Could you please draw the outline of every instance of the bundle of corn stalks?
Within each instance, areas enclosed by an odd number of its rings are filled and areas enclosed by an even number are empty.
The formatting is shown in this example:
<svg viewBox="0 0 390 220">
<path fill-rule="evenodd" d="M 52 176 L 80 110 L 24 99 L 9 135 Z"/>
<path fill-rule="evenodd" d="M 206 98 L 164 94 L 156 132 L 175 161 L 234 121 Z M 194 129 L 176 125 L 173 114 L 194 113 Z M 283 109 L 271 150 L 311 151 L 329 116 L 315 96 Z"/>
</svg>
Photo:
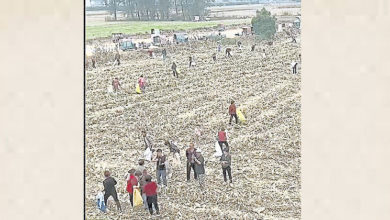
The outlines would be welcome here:
<svg viewBox="0 0 390 220">
<path fill-rule="evenodd" d="M 153 141 L 155 149 L 160 148 L 170 157 L 168 147 L 163 144 L 165 140 L 176 140 L 181 150 L 181 168 L 174 170 L 172 176 L 168 181 L 168 187 L 159 191 L 159 205 L 162 219 L 299 219 L 301 211 L 300 204 L 300 148 L 301 144 L 300 137 L 301 122 L 300 113 L 300 74 L 292 74 L 290 63 L 297 60 L 300 53 L 300 45 L 285 42 L 287 37 L 282 33 L 275 38 L 272 47 L 263 42 L 258 42 L 253 38 L 240 38 L 244 48 L 240 51 L 235 44 L 223 46 L 233 48 L 233 58 L 226 57 L 224 52 L 217 53 L 217 62 L 212 61 L 212 54 L 217 51 L 217 42 L 209 41 L 167 46 L 168 58 L 164 61 L 159 56 L 150 59 L 147 54 L 140 51 L 121 53 L 121 66 L 100 65 L 95 69 L 86 71 L 86 213 L 87 219 L 119 219 L 114 202 L 109 200 L 110 213 L 104 214 L 96 209 L 95 197 L 104 178 L 103 171 L 107 169 L 118 182 L 117 189 L 123 211 L 121 219 L 145 219 L 150 215 L 142 208 L 134 209 L 130 207 L 124 174 L 131 168 L 136 168 L 138 159 L 143 155 L 144 145 L 140 130 L 146 130 Z M 197 147 L 201 148 L 206 162 L 206 188 L 202 191 L 196 181 L 186 182 L 185 148 L 191 142 L 195 142 L 195 128 L 203 130 Z M 216 133 L 222 126 L 227 128 L 229 137 L 228 141 L 232 157 L 232 167 L 233 185 L 224 184 L 221 166 L 218 159 L 213 157 L 215 150 Z M 231 99 L 235 101 L 237 108 L 242 108 L 247 120 L 247 124 L 229 125 L 228 109 Z M 144 76 L 148 84 L 144 94 L 135 94 L 135 85 L 140 75 Z M 123 87 L 116 93 L 107 90 L 116 76 Z M 173 77 L 171 65 L 174 60 L 181 71 L 178 78 Z M 155 164 L 147 162 L 146 167 L 156 181 Z M 193 56 L 197 64 L 194 68 L 188 66 L 188 56 Z M 257 42 L 256 51 L 250 52 L 251 46 Z M 267 53 L 264 59 L 261 54 L 264 48 Z M 101 60 L 112 61 L 102 55 Z"/>
</svg>

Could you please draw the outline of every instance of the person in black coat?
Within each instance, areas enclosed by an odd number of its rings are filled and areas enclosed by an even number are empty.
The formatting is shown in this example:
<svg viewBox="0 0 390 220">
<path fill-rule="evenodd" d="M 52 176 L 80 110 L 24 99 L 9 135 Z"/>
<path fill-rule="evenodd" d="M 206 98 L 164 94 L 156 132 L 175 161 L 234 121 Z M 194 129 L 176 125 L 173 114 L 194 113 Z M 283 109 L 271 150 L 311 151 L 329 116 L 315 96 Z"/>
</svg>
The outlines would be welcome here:
<svg viewBox="0 0 390 220">
<path fill-rule="evenodd" d="M 107 208 L 108 207 L 107 202 L 107 201 L 110 196 L 112 196 L 116 204 L 119 211 L 121 212 L 121 206 L 118 197 L 117 192 L 115 186 L 117 183 L 117 182 L 114 178 L 110 176 L 110 172 L 109 171 L 105 171 L 104 173 L 105 179 L 103 182 L 104 190 L 105 194 L 104 195 L 104 202 Z"/>
</svg>

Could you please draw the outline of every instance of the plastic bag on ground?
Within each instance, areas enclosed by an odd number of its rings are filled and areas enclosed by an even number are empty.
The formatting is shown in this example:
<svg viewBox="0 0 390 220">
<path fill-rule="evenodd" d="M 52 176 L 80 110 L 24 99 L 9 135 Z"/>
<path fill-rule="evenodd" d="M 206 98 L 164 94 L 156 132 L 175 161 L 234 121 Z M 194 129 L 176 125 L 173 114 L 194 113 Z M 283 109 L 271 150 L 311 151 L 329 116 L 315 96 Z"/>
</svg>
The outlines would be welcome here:
<svg viewBox="0 0 390 220">
<path fill-rule="evenodd" d="M 96 197 L 97 201 L 97 205 L 98 209 L 102 211 L 102 212 L 106 212 L 106 207 L 104 201 L 104 197 L 102 192 L 99 192 Z"/>
<path fill-rule="evenodd" d="M 219 141 L 215 142 L 215 149 L 216 153 L 214 153 L 214 157 L 221 157 L 222 156 L 222 152 L 219 144 L 218 142 Z"/>
</svg>

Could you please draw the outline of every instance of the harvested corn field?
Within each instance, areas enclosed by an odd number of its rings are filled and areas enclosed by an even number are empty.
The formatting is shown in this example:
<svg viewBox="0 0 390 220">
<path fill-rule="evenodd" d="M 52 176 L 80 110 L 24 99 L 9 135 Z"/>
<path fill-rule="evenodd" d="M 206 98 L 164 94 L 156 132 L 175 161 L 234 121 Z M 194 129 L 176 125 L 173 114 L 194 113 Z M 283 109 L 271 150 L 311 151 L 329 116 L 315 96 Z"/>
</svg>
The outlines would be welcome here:
<svg viewBox="0 0 390 220">
<path fill-rule="evenodd" d="M 221 52 L 217 52 L 217 41 L 194 41 L 184 44 L 166 46 L 168 57 L 164 61 L 161 57 L 161 48 L 155 50 L 156 57 L 151 58 L 146 51 L 138 50 L 121 53 L 121 65 L 113 65 L 114 56 L 98 59 L 95 69 L 88 67 L 86 71 L 85 104 L 86 134 L 86 163 L 85 167 L 86 195 L 86 219 L 277 219 L 300 219 L 301 210 L 300 191 L 301 186 L 300 175 L 301 146 L 300 133 L 301 127 L 300 70 L 298 65 L 298 74 L 292 74 L 291 63 L 299 60 L 300 44 L 294 43 L 283 32 L 277 34 L 272 46 L 258 41 L 254 52 L 250 48 L 256 40 L 251 36 L 237 38 L 224 42 Z M 170 159 L 169 148 L 163 144 L 165 140 L 176 140 L 180 149 L 181 163 L 180 168 L 174 169 L 168 181 L 168 187 L 159 190 L 158 199 L 161 215 L 151 217 L 149 213 L 141 207 L 131 208 L 126 187 L 125 175 L 129 169 L 137 167 L 138 159 L 143 157 L 144 147 L 141 131 L 146 130 L 153 140 L 154 149 L 161 148 Z M 206 164 L 206 188 L 202 191 L 195 180 L 186 183 L 186 173 L 185 150 L 190 142 L 195 142 L 195 131 L 198 127 L 203 132 L 197 147 L 202 149 Z M 227 129 L 229 137 L 228 141 L 232 158 L 232 168 L 233 184 L 229 185 L 225 184 L 219 159 L 214 157 L 216 134 L 222 125 Z M 118 182 L 116 187 L 123 212 L 119 214 L 111 197 L 108 203 L 109 213 L 104 213 L 96 208 L 96 195 L 102 188 L 103 174 L 104 170 L 110 170 L 112 175 Z M 247 121 L 246 124 L 229 124 L 228 108 L 232 99 L 238 108 L 243 110 Z M 148 84 L 144 93 L 136 95 L 135 86 L 140 75 L 144 75 Z M 122 88 L 116 93 L 108 91 L 115 76 L 119 79 Z M 145 167 L 156 181 L 156 164 L 148 161 Z M 179 77 L 174 77 L 171 70 L 173 60 L 178 65 Z M 232 57 L 226 57 L 224 52 L 227 47 L 232 48 Z M 193 56 L 196 66 L 188 67 L 189 56 Z M 235 43 L 239 39 L 244 47 L 240 50 Z M 217 53 L 217 60 L 213 62 L 212 53 Z"/>
</svg>

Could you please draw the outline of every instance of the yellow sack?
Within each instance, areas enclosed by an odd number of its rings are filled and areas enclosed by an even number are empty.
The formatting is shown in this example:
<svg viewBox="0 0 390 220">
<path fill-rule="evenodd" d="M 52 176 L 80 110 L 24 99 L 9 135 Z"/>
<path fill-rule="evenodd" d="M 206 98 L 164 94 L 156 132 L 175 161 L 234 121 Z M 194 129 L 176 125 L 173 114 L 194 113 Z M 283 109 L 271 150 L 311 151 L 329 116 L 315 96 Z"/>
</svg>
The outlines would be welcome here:
<svg viewBox="0 0 390 220">
<path fill-rule="evenodd" d="M 140 192 L 138 188 L 135 188 L 133 191 L 133 207 L 140 206 L 138 205 L 143 205 L 143 200 Z"/>
<path fill-rule="evenodd" d="M 138 83 L 136 86 L 136 92 L 137 94 L 141 94 L 142 92 Z"/>
<path fill-rule="evenodd" d="M 246 124 L 246 119 L 244 115 L 239 108 L 237 111 L 237 115 L 241 123 Z"/>
</svg>

